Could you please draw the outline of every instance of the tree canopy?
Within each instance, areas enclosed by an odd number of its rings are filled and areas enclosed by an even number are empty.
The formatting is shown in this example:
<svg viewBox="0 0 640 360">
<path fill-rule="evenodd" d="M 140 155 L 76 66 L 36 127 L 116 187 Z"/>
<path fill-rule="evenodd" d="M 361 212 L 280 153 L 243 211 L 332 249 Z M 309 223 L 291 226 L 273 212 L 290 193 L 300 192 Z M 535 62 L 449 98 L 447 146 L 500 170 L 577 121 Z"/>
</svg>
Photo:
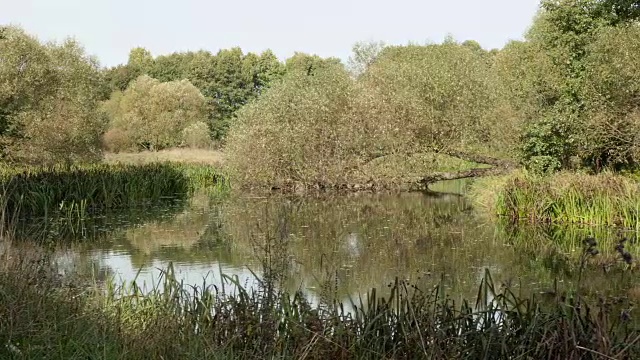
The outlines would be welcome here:
<svg viewBox="0 0 640 360">
<path fill-rule="evenodd" d="M 104 96 L 103 82 L 97 60 L 85 54 L 84 50 L 76 41 L 69 39 L 59 44 L 53 43 L 43 44 L 17 27 L 3 27 L 0 42 L 0 139 L 2 146 L 2 155 L 8 160 L 35 163 L 48 163 L 95 160 L 101 156 L 100 139 L 107 122 L 100 111 L 100 102 Z"/>
<path fill-rule="evenodd" d="M 166 82 L 163 83 L 146 75 L 142 75 L 137 79 L 122 93 L 115 93 L 104 106 L 110 120 L 109 130 L 105 136 L 105 142 L 111 151 L 136 150 L 142 148 L 156 150 L 181 145 L 184 141 L 184 132 L 188 127 L 192 133 L 195 125 L 205 123 L 207 116 L 205 98 L 198 89 L 186 80 Z"/>
</svg>

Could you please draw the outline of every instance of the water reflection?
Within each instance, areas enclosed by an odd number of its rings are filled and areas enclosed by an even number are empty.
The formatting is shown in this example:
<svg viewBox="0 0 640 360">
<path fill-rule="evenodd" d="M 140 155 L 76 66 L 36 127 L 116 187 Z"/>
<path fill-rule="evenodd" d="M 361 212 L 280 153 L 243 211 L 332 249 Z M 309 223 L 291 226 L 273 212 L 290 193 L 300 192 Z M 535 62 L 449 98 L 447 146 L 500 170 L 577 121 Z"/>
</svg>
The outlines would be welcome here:
<svg viewBox="0 0 640 360">
<path fill-rule="evenodd" d="M 555 280 L 564 288 L 571 288 L 576 278 L 575 260 L 569 255 L 579 251 L 580 231 L 573 231 L 578 246 L 568 247 L 570 240 L 563 242 L 560 234 L 519 227 L 496 226 L 476 216 L 469 201 L 462 195 L 465 184 L 444 188 L 446 195 L 428 195 L 417 193 L 389 194 L 362 194 L 334 197 L 283 198 L 235 197 L 222 202 L 201 194 L 153 219 L 121 226 L 112 226 L 93 238 L 75 244 L 70 250 L 75 264 L 87 263 L 92 270 L 127 281 L 137 279 L 139 284 L 156 284 L 161 270 L 174 265 L 176 276 L 187 284 L 202 285 L 203 280 L 219 285 L 219 271 L 238 276 L 241 283 L 252 286 L 254 279 L 250 269 L 259 274 L 264 261 L 286 275 L 284 285 L 290 290 L 304 289 L 312 301 L 334 295 L 342 299 L 364 293 L 373 287 L 385 289 L 398 276 L 424 288 L 435 285 L 442 280 L 452 295 L 474 299 L 485 269 L 489 269 L 496 284 L 507 283 L 520 288 L 524 294 L 549 290 Z M 634 279 L 612 269 L 606 273 L 597 268 L 587 275 L 588 286 L 592 292 L 626 292 L 633 287 Z M 115 224 L 126 224 L 126 218 L 108 220 Z"/>
</svg>

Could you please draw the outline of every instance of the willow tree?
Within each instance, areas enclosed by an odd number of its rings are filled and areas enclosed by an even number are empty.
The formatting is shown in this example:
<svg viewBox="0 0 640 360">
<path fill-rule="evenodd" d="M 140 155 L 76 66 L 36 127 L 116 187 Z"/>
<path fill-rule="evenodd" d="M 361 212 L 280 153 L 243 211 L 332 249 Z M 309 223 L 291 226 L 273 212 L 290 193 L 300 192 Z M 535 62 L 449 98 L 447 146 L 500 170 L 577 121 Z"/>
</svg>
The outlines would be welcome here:
<svg viewBox="0 0 640 360">
<path fill-rule="evenodd" d="M 350 117 L 353 100 L 357 95 L 356 84 L 342 66 L 324 66 L 316 69 L 312 75 L 304 71 L 291 71 L 283 81 L 275 85 L 255 101 L 247 105 L 239 111 L 237 120 L 231 128 L 226 148 L 229 155 L 227 164 L 235 175 L 236 182 L 246 185 L 276 185 L 291 181 L 298 181 L 307 184 L 317 183 L 327 185 L 346 181 L 350 174 L 344 170 L 357 158 L 360 145 L 358 141 L 359 127 Z"/>
<path fill-rule="evenodd" d="M 0 40 L 0 139 L 3 145 L 3 154 L 6 159 L 19 162 L 48 163 L 83 161 L 90 161 L 99 159 L 101 155 L 100 138 L 105 129 L 106 121 L 100 110 L 100 102 L 103 96 L 103 83 L 98 63 L 94 58 L 86 55 L 83 48 L 76 41 L 68 40 L 59 44 L 53 43 L 43 44 L 20 29 L 15 27 L 3 28 Z"/>
<path fill-rule="evenodd" d="M 162 83 L 148 76 L 144 75 L 137 79 L 122 93 L 117 93 L 103 106 L 110 119 L 109 131 L 105 135 L 106 144 L 112 151 L 133 150 L 144 148 L 155 150 L 181 145 L 185 139 L 183 138 L 184 130 L 190 127 L 189 135 L 193 137 L 193 129 L 206 129 L 206 127 L 193 125 L 200 122 L 205 123 L 207 118 L 206 100 L 197 88 L 185 80 Z"/>
<path fill-rule="evenodd" d="M 228 164 L 235 173 L 238 183 L 262 186 L 294 182 L 309 185 L 333 187 L 347 185 L 367 186 L 372 183 L 393 186 L 425 179 L 423 172 L 418 179 L 412 169 L 394 164 L 382 168 L 371 165 L 378 159 L 404 158 L 413 154 L 433 154 L 435 150 L 460 156 L 462 149 L 481 155 L 491 149 L 496 128 L 501 130 L 507 127 L 495 120 L 495 103 L 489 53 L 452 43 L 440 45 L 397 47 L 386 48 L 368 65 L 366 71 L 356 79 L 340 63 L 299 54 L 288 62 L 290 69 L 283 81 L 241 110 L 228 138 Z M 463 177 L 474 173 L 449 175 Z M 431 171 L 438 170 L 422 164 Z"/>
<path fill-rule="evenodd" d="M 496 113 L 499 109 L 491 56 L 484 50 L 480 51 L 450 40 L 442 44 L 421 46 L 417 45 L 386 47 L 361 77 L 361 83 L 375 95 L 372 104 L 381 130 L 379 151 L 381 156 L 391 153 L 422 153 L 431 151 L 456 152 L 463 151 L 480 154 L 499 153 L 507 156 L 511 143 L 505 144 L 512 134 L 502 132 L 511 125 L 497 119 Z"/>
</svg>

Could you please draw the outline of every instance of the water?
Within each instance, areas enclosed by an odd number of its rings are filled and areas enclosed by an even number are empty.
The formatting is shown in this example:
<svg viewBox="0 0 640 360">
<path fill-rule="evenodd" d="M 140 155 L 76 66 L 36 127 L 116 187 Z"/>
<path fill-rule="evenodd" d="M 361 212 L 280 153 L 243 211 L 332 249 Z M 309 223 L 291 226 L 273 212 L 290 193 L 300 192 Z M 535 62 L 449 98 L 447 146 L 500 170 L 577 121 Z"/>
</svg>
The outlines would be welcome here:
<svg viewBox="0 0 640 360">
<path fill-rule="evenodd" d="M 474 299 L 481 280 L 488 268 L 496 285 L 508 284 L 524 294 L 548 292 L 556 286 L 572 290 L 576 280 L 581 239 L 594 229 L 573 229 L 561 233 L 500 226 L 482 216 L 464 195 L 465 183 L 457 182 L 432 187 L 445 193 L 427 195 L 419 193 L 387 194 L 364 194 L 302 198 L 241 196 L 221 201 L 202 194 L 195 196 L 186 203 L 175 203 L 159 209 L 143 209 L 88 222 L 69 244 L 60 248 L 59 261 L 62 271 L 90 271 L 100 280 L 112 275 L 121 281 L 133 281 L 150 287 L 158 283 L 161 271 L 172 265 L 178 278 L 191 285 L 211 284 L 221 286 L 220 272 L 237 277 L 248 288 L 256 285 L 254 274 L 261 275 L 264 261 L 287 276 L 284 285 L 290 290 L 302 289 L 314 303 L 324 296 L 355 297 L 375 287 L 383 290 L 398 277 L 424 288 L 443 282 L 452 295 Z M 588 291 L 595 294 L 628 294 L 638 287 L 635 278 L 614 270 L 604 271 L 593 265 L 583 280 Z M 563 235 L 579 245 L 563 246 Z"/>
</svg>

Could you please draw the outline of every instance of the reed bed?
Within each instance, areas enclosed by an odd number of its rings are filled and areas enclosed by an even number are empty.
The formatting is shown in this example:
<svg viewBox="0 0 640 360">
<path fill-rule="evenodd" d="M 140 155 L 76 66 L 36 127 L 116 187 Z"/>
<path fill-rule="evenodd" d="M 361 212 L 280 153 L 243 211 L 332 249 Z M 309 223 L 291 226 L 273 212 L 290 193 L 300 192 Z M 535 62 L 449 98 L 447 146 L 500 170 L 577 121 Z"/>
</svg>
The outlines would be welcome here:
<svg viewBox="0 0 640 360">
<path fill-rule="evenodd" d="M 514 221 L 526 221 L 532 223 L 567 223 L 591 225 L 613 226 L 640 229 L 640 186 L 637 181 L 625 176 L 608 173 L 593 175 L 563 172 L 543 177 L 524 174 L 513 175 L 499 181 L 493 181 L 500 187 L 496 189 L 486 188 L 487 192 L 493 193 L 494 206 L 488 206 L 499 216 L 506 217 Z M 476 193 L 481 193 L 486 190 L 477 188 L 488 184 L 480 182 L 476 187 Z"/>
<path fill-rule="evenodd" d="M 185 199 L 197 189 L 209 188 L 219 192 L 228 187 L 228 181 L 214 168 L 204 165 L 158 163 L 144 165 L 104 164 L 76 167 L 50 167 L 4 168 L 0 169 L 0 195 L 3 199 L 3 212 L 19 219 L 29 219 L 40 217 L 60 216 L 77 219 L 89 215 L 130 208 L 144 206 L 164 201 L 168 198 L 177 199 Z"/>
<path fill-rule="evenodd" d="M 58 276 L 53 266 L 43 256 L 27 258 L 15 255 L 0 273 L 0 358 L 7 359 L 162 359 L 221 359 L 225 358 L 260 359 L 475 359 L 540 358 L 583 359 L 631 359 L 640 357 L 640 325 L 630 304 L 619 300 L 602 299 L 592 302 L 578 294 L 569 298 L 556 298 L 544 301 L 535 297 L 524 298 L 507 286 L 495 286 L 488 271 L 479 285 L 477 297 L 472 300 L 458 300 L 445 292 L 444 286 L 422 289 L 399 279 L 389 285 L 387 296 L 374 289 L 347 303 L 329 300 L 313 307 L 301 292 L 291 293 L 279 290 L 275 277 L 257 277 L 259 288 L 247 289 L 235 278 L 222 275 L 222 285 L 187 286 L 176 279 L 171 266 L 162 273 L 162 277 L 148 290 L 135 283 L 118 284 L 110 280 L 103 286 L 79 279 L 66 280 Z"/>
</svg>

